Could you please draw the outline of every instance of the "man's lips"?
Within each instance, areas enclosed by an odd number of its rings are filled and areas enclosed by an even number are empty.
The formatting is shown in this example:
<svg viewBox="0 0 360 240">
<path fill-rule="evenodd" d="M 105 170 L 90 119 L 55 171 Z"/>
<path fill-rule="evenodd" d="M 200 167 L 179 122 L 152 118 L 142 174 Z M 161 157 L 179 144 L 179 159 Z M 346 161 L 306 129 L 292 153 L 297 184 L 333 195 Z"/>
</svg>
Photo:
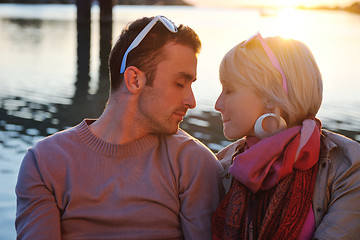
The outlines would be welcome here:
<svg viewBox="0 0 360 240">
<path fill-rule="evenodd" d="M 183 119 L 183 118 L 186 114 L 186 112 L 174 112 L 174 113 L 177 117 L 178 115 L 181 120 Z"/>
</svg>

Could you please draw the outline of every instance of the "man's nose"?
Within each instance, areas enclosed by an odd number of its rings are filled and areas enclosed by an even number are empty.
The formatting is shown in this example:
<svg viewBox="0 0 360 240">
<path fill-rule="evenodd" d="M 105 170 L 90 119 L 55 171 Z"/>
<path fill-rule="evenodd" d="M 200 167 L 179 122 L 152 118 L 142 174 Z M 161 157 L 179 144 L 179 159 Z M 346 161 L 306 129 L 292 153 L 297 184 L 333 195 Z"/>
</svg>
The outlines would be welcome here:
<svg viewBox="0 0 360 240">
<path fill-rule="evenodd" d="M 194 94 L 192 90 L 193 89 L 190 89 L 187 94 L 185 100 L 185 105 L 189 107 L 188 108 L 192 109 L 196 107 L 196 102 Z"/>
</svg>

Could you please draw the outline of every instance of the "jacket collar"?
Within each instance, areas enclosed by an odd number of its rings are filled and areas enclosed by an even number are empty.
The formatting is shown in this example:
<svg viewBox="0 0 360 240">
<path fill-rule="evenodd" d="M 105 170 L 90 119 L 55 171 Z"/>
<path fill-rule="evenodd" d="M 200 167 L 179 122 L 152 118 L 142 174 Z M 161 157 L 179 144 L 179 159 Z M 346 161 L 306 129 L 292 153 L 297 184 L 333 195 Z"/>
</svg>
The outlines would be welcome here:
<svg viewBox="0 0 360 240">
<path fill-rule="evenodd" d="M 329 157 L 330 153 L 333 149 L 338 147 L 336 143 L 327 135 L 329 135 L 329 131 L 322 129 L 321 133 L 321 137 L 320 154 L 320 158 L 325 158 L 329 159 Z"/>
</svg>

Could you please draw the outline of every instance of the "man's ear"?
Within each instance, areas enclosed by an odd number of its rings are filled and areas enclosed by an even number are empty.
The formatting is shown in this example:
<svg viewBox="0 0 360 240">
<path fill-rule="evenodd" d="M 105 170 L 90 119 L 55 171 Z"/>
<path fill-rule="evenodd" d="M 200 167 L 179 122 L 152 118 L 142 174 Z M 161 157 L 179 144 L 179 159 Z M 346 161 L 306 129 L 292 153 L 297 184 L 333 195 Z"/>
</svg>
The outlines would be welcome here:
<svg viewBox="0 0 360 240">
<path fill-rule="evenodd" d="M 134 66 L 130 66 L 125 70 L 124 75 L 124 80 L 127 90 L 131 93 L 136 94 L 145 84 L 145 78 L 143 72 L 138 69 L 138 68 Z"/>
</svg>

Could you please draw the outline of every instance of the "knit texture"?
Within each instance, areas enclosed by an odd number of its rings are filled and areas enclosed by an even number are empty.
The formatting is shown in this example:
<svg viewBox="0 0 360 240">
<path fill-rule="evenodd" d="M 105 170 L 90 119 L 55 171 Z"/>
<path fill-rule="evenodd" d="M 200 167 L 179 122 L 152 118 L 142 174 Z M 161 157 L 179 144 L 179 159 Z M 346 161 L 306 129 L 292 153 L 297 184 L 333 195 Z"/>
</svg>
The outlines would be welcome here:
<svg viewBox="0 0 360 240">
<path fill-rule="evenodd" d="M 86 120 L 76 127 L 63 131 L 41 141 L 28 151 L 21 166 L 16 191 L 18 201 L 16 227 L 19 238 L 24 239 L 178 239 L 186 238 L 201 239 L 210 239 L 210 217 L 220 201 L 222 188 L 220 176 L 221 166 L 210 151 L 202 144 L 181 130 L 177 134 L 170 136 L 149 135 L 135 141 L 120 145 L 105 142 L 93 135 L 88 126 L 92 121 Z"/>
</svg>

